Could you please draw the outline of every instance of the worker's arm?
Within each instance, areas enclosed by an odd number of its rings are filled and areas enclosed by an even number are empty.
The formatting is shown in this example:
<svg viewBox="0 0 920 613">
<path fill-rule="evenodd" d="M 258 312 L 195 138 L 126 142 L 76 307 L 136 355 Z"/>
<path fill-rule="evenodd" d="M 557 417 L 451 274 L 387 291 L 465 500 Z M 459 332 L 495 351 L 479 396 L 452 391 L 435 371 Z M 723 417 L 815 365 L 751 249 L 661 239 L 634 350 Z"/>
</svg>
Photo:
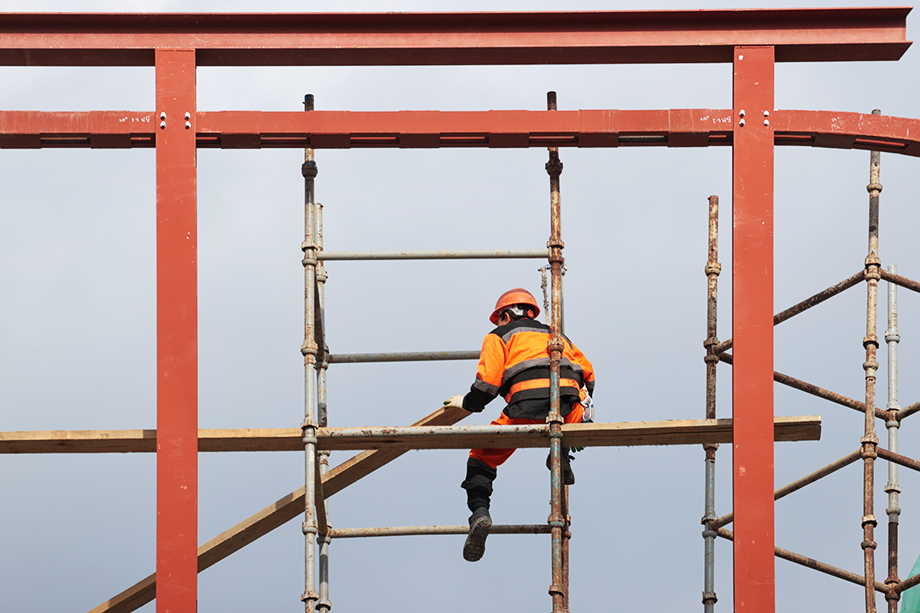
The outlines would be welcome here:
<svg viewBox="0 0 920 613">
<path fill-rule="evenodd" d="M 595 386 L 595 374 L 591 363 L 581 351 L 572 343 L 571 348 L 573 355 L 571 361 L 581 367 L 584 381 L 584 385 L 587 390 L 589 395 L 593 397 Z"/>
<path fill-rule="evenodd" d="M 480 356 L 476 379 L 472 385 L 470 391 L 465 396 L 463 402 L 463 408 L 472 412 L 481 412 L 489 402 L 498 396 L 504 371 L 505 357 L 505 350 L 504 343 L 499 336 L 490 333 L 484 338 Z"/>
</svg>

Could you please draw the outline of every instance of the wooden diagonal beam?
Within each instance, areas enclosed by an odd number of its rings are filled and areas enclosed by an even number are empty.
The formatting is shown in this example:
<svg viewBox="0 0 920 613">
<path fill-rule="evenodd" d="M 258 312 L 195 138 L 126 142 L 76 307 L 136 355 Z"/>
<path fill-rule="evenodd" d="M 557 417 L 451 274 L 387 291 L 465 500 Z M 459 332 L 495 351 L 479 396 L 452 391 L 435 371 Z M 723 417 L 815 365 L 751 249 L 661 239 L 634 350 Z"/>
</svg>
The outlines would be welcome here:
<svg viewBox="0 0 920 613">
<path fill-rule="evenodd" d="M 303 513 L 305 502 L 305 488 L 301 487 L 238 524 L 220 534 L 198 548 L 198 573 L 202 571 Z M 322 477 L 324 495 L 326 499 L 402 455 L 406 451 L 364 451 L 332 469 Z M 152 574 L 128 589 L 92 609 L 89 613 L 129 613 L 152 601 L 156 595 L 156 574 Z M 413 424 L 413 426 L 451 425 L 461 420 L 469 414 L 457 409 L 440 409 Z"/>
</svg>

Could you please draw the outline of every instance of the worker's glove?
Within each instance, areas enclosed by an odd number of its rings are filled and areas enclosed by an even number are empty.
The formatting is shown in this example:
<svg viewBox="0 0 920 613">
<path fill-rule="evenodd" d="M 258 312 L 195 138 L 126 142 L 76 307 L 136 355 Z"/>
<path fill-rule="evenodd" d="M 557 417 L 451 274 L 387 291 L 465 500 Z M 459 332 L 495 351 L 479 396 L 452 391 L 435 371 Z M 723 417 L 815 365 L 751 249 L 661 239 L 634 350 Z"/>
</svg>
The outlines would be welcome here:
<svg viewBox="0 0 920 613">
<path fill-rule="evenodd" d="M 443 408 L 454 408 L 463 409 L 463 405 L 464 395 L 455 395 L 444 401 Z"/>
<path fill-rule="evenodd" d="M 583 387 L 583 390 L 585 398 L 581 402 L 583 409 L 583 419 L 582 423 L 593 423 L 594 412 L 594 404 L 592 399 L 586 388 Z M 573 447 L 569 449 L 573 452 L 578 452 L 583 451 L 586 447 Z"/>
<path fill-rule="evenodd" d="M 584 422 L 593 422 L 595 411 L 593 400 L 585 387 L 582 388 L 584 398 L 581 402 L 584 416 L 583 419 Z"/>
</svg>

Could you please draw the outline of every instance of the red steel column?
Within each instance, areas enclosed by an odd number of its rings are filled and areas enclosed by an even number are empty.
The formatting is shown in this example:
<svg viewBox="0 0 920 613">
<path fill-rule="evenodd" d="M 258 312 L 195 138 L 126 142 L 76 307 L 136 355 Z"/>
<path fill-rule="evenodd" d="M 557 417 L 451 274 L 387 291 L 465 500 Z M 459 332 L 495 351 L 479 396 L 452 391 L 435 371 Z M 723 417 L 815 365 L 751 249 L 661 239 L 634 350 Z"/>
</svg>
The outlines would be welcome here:
<svg viewBox="0 0 920 613">
<path fill-rule="evenodd" d="M 773 430 L 773 209 L 774 143 L 771 117 L 774 106 L 774 48 L 767 47 L 736 47 L 734 56 L 733 131 L 733 320 L 734 357 L 733 376 L 734 458 L 733 481 L 735 524 L 734 553 L 734 611 L 746 613 L 771 613 L 775 610 Z"/>
<path fill-rule="evenodd" d="M 157 613 L 195 613 L 197 597 L 197 500 L 198 484 L 197 461 L 198 396 L 197 301 L 197 205 L 196 144 L 194 123 L 196 91 L 194 50 L 157 50 L 156 61 L 157 293 L 157 605 Z"/>
</svg>

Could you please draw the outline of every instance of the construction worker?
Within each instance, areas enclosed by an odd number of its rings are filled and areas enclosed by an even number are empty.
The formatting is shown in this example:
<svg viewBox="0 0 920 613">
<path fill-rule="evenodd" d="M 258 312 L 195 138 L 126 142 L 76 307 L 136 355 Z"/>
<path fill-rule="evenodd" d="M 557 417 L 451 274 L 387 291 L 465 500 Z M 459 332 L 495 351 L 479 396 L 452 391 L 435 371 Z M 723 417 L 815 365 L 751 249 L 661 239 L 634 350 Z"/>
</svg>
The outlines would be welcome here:
<svg viewBox="0 0 920 613">
<path fill-rule="evenodd" d="M 480 412 L 499 394 L 508 404 L 493 425 L 544 424 L 550 410 L 550 357 L 547 345 L 551 337 L 551 327 L 534 320 L 541 312 L 532 294 L 525 289 L 515 288 L 500 295 L 489 321 L 498 326 L 483 339 L 476 379 L 468 393 L 451 397 L 443 404 L 473 412 Z M 491 528 L 490 499 L 498 467 L 512 455 L 515 449 L 472 449 L 468 460 L 466 478 L 460 486 L 467 491 L 468 505 L 471 512 L 469 532 L 464 546 L 463 557 L 469 561 L 478 561 L 483 556 L 486 538 Z M 563 336 L 564 346 L 560 367 L 560 412 L 566 424 L 583 422 L 584 412 L 581 401 L 593 394 L 595 379 L 592 365 L 578 348 Z M 568 448 L 562 450 L 562 472 L 565 485 L 574 484 L 575 478 L 571 468 Z"/>
</svg>

